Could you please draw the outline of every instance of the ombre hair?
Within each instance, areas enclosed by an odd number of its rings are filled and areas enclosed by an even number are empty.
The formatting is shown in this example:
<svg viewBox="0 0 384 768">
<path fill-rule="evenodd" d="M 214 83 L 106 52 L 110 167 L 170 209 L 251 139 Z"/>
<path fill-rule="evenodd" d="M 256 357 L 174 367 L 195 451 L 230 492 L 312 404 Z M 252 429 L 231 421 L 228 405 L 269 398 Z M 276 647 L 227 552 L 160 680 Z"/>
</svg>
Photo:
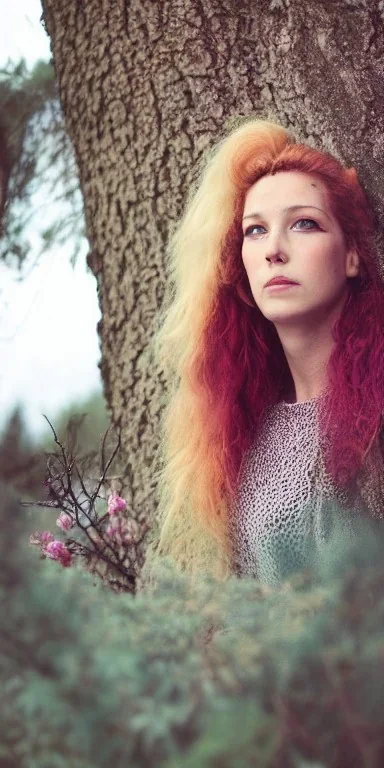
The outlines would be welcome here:
<svg viewBox="0 0 384 768">
<path fill-rule="evenodd" d="M 335 344 L 327 366 L 327 395 L 320 419 L 320 431 L 329 447 L 326 457 L 327 468 L 338 487 L 350 488 L 379 433 L 383 411 L 384 294 L 375 247 L 375 220 L 354 168 L 347 169 L 332 155 L 296 141 L 284 128 L 271 122 L 251 119 L 237 127 L 210 152 L 201 175 L 191 191 L 184 216 L 170 244 L 168 293 L 154 341 L 157 358 L 167 378 L 167 401 L 163 414 L 159 476 L 159 538 L 151 553 L 170 557 L 181 569 L 191 574 L 208 573 L 223 581 L 232 574 L 231 547 L 228 522 L 243 456 L 257 436 L 264 409 L 279 402 L 293 381 L 276 330 L 255 305 L 241 256 L 242 240 L 241 222 L 246 192 L 261 177 L 284 171 L 299 171 L 317 176 L 326 188 L 330 207 L 343 231 L 346 247 L 356 247 L 360 259 L 359 276 L 349 279 L 349 296 L 333 331 Z"/>
</svg>

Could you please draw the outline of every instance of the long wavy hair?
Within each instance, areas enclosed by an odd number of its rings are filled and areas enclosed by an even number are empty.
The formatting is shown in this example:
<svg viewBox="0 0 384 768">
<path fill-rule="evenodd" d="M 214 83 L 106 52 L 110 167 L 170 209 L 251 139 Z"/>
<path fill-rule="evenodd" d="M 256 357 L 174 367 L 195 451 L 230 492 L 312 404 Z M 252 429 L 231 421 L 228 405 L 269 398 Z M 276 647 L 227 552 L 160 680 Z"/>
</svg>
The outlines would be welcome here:
<svg viewBox="0 0 384 768">
<path fill-rule="evenodd" d="M 183 570 L 192 574 L 208 573 L 223 581 L 232 573 L 228 521 L 244 454 L 255 440 L 265 408 L 278 402 L 292 385 L 292 377 L 275 328 L 261 313 L 255 304 L 241 256 L 242 238 L 241 222 L 246 192 L 261 177 L 284 171 L 299 171 L 317 176 L 325 186 L 332 211 L 343 231 L 346 247 L 356 246 L 360 259 L 359 276 L 349 279 L 349 294 L 343 310 L 333 329 L 334 345 L 327 367 L 327 396 L 321 413 L 320 432 L 329 446 L 325 466 L 339 487 L 345 488 L 353 482 L 379 432 L 384 405 L 383 361 L 384 345 L 384 295 L 375 248 L 375 219 L 354 168 L 345 168 L 333 155 L 296 141 L 282 126 L 262 120 L 249 120 L 232 131 L 210 153 L 189 198 L 185 214 L 170 244 L 168 293 L 154 340 L 157 357 L 168 383 L 166 406 L 163 413 L 159 471 L 159 537 L 151 553 L 169 557 Z"/>
</svg>

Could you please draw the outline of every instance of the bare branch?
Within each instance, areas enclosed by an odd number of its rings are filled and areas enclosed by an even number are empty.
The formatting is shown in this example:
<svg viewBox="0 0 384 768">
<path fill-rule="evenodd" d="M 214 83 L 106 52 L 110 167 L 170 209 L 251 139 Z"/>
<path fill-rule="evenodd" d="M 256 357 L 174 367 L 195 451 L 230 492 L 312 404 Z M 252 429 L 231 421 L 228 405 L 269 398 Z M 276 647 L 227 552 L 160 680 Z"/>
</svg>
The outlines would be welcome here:
<svg viewBox="0 0 384 768">
<path fill-rule="evenodd" d="M 119 475 L 108 475 L 108 471 L 118 455 L 121 444 L 121 436 L 119 431 L 116 444 L 107 456 L 107 440 L 111 430 L 107 430 L 102 439 L 99 460 L 96 454 L 76 458 L 74 454 L 78 430 L 84 417 L 69 420 L 67 427 L 67 445 L 62 441 L 48 418 L 44 416 L 52 431 L 57 450 L 46 453 L 46 477 L 45 484 L 48 489 L 49 499 L 42 501 L 20 503 L 24 507 L 42 507 L 61 511 L 56 522 L 64 534 L 64 541 L 58 540 L 48 531 L 41 534 L 36 533 L 30 540 L 31 544 L 40 547 L 42 557 L 57 560 L 67 567 L 75 557 L 85 568 L 95 573 L 113 589 L 134 591 L 138 574 L 138 547 L 142 545 L 149 526 L 145 523 L 140 525 L 129 514 L 125 500 L 118 496 L 111 484 Z M 100 476 L 86 479 L 84 473 L 88 466 L 95 466 L 95 458 L 100 468 Z M 105 510 L 100 514 L 96 506 L 97 502 L 105 504 Z"/>
</svg>

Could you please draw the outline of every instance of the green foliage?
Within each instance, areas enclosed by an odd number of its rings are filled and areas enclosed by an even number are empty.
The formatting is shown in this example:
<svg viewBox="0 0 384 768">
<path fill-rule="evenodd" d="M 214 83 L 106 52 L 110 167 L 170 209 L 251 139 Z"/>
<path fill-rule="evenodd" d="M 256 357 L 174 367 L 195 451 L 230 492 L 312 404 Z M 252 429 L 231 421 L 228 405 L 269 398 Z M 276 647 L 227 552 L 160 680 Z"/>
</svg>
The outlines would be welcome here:
<svg viewBox="0 0 384 768">
<path fill-rule="evenodd" d="M 0 541 L 3 568 L 1 580 L 2 618 L 0 650 L 2 729 L 0 740 L 1 764 L 31 768 L 44 766 L 158 768 L 247 768 L 251 765 L 281 767 L 312 765 L 356 768 L 379 765 L 384 751 L 384 717 L 382 684 L 382 628 L 384 619 L 382 545 L 376 536 L 362 534 L 357 552 L 334 553 L 322 575 L 300 574 L 277 589 L 265 587 L 252 579 L 232 579 L 223 586 L 204 578 L 191 585 L 185 575 L 178 574 L 165 561 L 157 568 L 156 581 L 135 595 L 116 595 L 92 584 L 90 575 L 47 562 L 32 566 L 18 529 L 12 536 L 17 518 L 15 497 L 2 488 L 2 529 L 9 533 L 5 543 Z M 13 586 L 3 578 L 10 565 L 21 574 Z"/>
<path fill-rule="evenodd" d="M 7 264 L 22 268 L 31 250 L 31 243 L 27 229 L 31 221 L 40 232 L 40 254 L 54 245 L 62 245 L 71 240 L 72 262 L 77 257 L 84 233 L 82 202 L 74 153 L 66 131 L 58 95 L 54 71 L 51 63 L 39 60 L 29 72 L 23 59 L 17 64 L 11 63 L 0 71 L 0 129 L 5 137 L 11 168 L 4 219 L 0 256 Z M 40 205 L 44 207 L 43 215 L 38 211 Z"/>
</svg>

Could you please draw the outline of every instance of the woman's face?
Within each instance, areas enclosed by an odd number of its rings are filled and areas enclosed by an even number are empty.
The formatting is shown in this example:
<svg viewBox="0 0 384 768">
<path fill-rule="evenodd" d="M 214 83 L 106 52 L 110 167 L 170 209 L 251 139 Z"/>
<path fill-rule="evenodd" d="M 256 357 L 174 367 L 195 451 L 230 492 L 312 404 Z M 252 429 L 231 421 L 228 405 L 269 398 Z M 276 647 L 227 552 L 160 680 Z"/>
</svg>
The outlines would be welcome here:
<svg viewBox="0 0 384 768">
<path fill-rule="evenodd" d="M 301 172 L 289 171 L 263 177 L 250 188 L 246 196 L 243 215 L 243 236 L 242 257 L 249 281 L 254 300 L 264 316 L 276 325 L 297 323 L 316 324 L 341 310 L 348 293 L 347 277 L 358 275 L 358 256 L 355 249 L 346 250 L 343 233 L 330 208 L 325 187 L 317 177 Z M 284 288 L 265 287 L 267 282 L 276 276 L 287 278 L 297 283 Z"/>
</svg>

